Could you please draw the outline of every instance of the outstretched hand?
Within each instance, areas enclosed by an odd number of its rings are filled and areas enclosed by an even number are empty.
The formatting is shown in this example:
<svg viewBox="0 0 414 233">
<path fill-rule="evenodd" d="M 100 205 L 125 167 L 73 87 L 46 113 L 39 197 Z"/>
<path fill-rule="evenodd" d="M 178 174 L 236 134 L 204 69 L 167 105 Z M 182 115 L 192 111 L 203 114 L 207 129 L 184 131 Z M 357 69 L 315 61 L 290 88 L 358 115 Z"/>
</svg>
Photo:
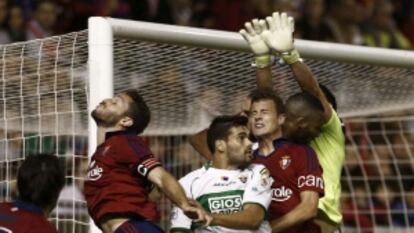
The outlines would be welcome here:
<svg viewBox="0 0 414 233">
<path fill-rule="evenodd" d="M 293 39 L 294 25 L 294 21 L 293 17 L 288 16 L 284 13 L 279 14 L 278 12 L 274 12 L 271 16 L 267 17 L 265 23 L 264 21 L 260 22 L 260 28 L 267 28 L 260 35 L 268 46 L 273 50 L 278 53 L 289 52 L 294 49 Z M 265 26 L 267 21 L 268 28 Z"/>
<path fill-rule="evenodd" d="M 267 45 L 263 39 L 260 35 L 263 31 L 267 30 L 266 25 L 264 20 L 253 19 L 251 23 L 246 21 L 245 25 L 245 29 L 240 30 L 239 32 L 245 40 L 249 45 L 251 49 L 256 56 L 269 55 L 270 51 L 269 47 Z"/>
</svg>

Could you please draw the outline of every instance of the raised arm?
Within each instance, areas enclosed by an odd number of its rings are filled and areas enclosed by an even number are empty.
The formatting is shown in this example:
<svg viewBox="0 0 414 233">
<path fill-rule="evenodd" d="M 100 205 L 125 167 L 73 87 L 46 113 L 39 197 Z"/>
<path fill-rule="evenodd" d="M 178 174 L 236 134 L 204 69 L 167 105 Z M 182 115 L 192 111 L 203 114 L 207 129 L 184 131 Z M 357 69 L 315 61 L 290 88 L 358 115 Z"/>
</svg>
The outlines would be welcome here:
<svg viewBox="0 0 414 233">
<path fill-rule="evenodd" d="M 202 156 L 206 159 L 208 160 L 212 160 L 213 156 L 208 147 L 207 142 L 207 129 L 204 129 L 196 134 L 190 136 L 189 141 L 193 148 Z"/>
<path fill-rule="evenodd" d="M 264 30 L 261 34 L 261 36 L 274 53 L 281 55 L 285 63 L 289 65 L 292 70 L 295 79 L 298 83 L 302 90 L 306 91 L 315 96 L 321 101 L 325 111 L 324 117 L 326 122 L 329 120 L 332 114 L 332 109 L 317 81 L 315 77 L 307 65 L 301 62 L 300 53 L 295 49 L 293 40 L 294 24 L 294 20 L 292 17 L 288 17 L 286 13 L 280 14 L 276 12 L 271 17 L 267 17 L 266 20 L 268 24 L 268 30 Z"/>
<path fill-rule="evenodd" d="M 294 74 L 295 79 L 303 91 L 306 91 L 311 94 L 315 96 L 319 99 L 322 104 L 324 108 L 324 116 L 325 122 L 329 121 L 332 115 L 332 108 L 326 97 L 323 92 L 319 85 L 317 80 L 308 66 L 299 60 L 299 54 L 296 49 L 290 52 L 293 53 L 297 53 L 297 55 L 293 55 L 297 59 L 290 60 L 289 58 L 292 54 L 283 55 L 282 57 L 285 61 L 285 62 L 289 64 L 291 69 Z"/>
<path fill-rule="evenodd" d="M 271 57 L 270 50 L 260 35 L 266 28 L 266 22 L 263 20 L 254 19 L 251 23 L 249 22 L 245 23 L 245 28 L 239 31 L 242 36 L 248 44 L 254 54 L 254 62 L 252 65 L 256 67 L 256 83 L 258 89 L 273 89 L 272 77 L 271 72 Z"/>
</svg>

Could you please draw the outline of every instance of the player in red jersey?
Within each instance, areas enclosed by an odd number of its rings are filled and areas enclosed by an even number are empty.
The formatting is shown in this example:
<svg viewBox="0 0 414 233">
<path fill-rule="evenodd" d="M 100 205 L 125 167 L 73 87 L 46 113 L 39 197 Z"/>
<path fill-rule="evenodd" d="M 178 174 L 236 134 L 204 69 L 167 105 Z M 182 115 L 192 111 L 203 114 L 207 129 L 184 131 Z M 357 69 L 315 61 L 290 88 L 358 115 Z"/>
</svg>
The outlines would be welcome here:
<svg viewBox="0 0 414 233">
<path fill-rule="evenodd" d="M 285 111 L 282 101 L 273 91 L 257 90 L 252 93 L 252 103 L 250 117 L 249 121 L 251 130 L 258 141 L 258 149 L 254 151 L 254 163 L 264 164 L 269 170 L 274 182 L 272 186 L 272 201 L 269 207 L 269 219 L 273 232 L 296 233 L 315 233 L 320 232 L 319 227 L 313 223 L 313 218 L 316 216 L 319 197 L 323 195 L 323 185 L 322 172 L 314 150 L 305 144 L 295 144 L 283 138 L 282 129 L 285 117 L 284 113 L 291 114 L 293 109 L 300 104 L 311 108 L 320 109 L 320 114 L 323 113 L 321 103 L 314 97 L 306 93 L 302 93 L 295 95 L 288 100 Z"/>
<path fill-rule="evenodd" d="M 211 217 L 203 209 L 191 206 L 186 197 L 182 188 L 174 177 L 164 169 L 138 134 L 142 133 L 150 121 L 150 112 L 145 102 L 136 90 L 128 90 L 112 98 L 102 101 L 91 114 L 98 126 L 98 146 L 92 158 L 88 168 L 88 173 L 84 191 L 89 213 L 96 224 L 106 233 L 115 233 L 129 232 L 133 229 L 139 232 L 163 232 L 154 222 L 158 220 L 158 216 L 155 204 L 149 200 L 148 195 L 153 184 L 163 191 L 168 197 L 190 217 L 195 218 L 199 221 L 204 221 L 207 225 L 211 222 Z"/>
<path fill-rule="evenodd" d="M 18 200 L 14 202 L 0 204 L 0 233 L 23 233 L 27 232 L 36 233 L 57 233 L 56 228 L 48 222 L 47 217 L 56 205 L 59 194 L 64 185 L 64 173 L 57 157 L 50 155 L 34 155 L 26 158 L 20 167 L 18 173 L 17 181 L 18 195 Z"/>
</svg>

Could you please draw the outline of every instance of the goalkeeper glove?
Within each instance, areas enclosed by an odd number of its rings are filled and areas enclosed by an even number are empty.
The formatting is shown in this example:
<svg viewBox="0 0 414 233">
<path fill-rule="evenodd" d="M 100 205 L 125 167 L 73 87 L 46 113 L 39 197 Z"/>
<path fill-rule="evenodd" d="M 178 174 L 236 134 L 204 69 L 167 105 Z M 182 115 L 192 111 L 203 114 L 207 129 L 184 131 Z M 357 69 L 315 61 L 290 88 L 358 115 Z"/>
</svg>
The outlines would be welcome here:
<svg viewBox="0 0 414 233">
<path fill-rule="evenodd" d="M 269 48 L 260 35 L 264 30 L 267 30 L 264 20 L 260 23 L 259 19 L 253 19 L 251 24 L 250 22 L 245 23 L 245 29 L 240 30 L 239 32 L 248 44 L 255 55 L 255 61 L 254 66 L 261 68 L 268 67 L 271 63 L 270 50 Z"/>
<path fill-rule="evenodd" d="M 289 65 L 302 60 L 298 51 L 294 47 L 293 39 L 294 25 L 294 21 L 293 17 L 288 17 L 286 13 L 279 14 L 278 12 L 274 12 L 271 17 L 267 17 L 266 20 L 269 26 L 268 30 L 264 30 L 261 34 L 261 36 L 269 47 L 278 54 L 281 54 L 283 61 Z M 265 22 L 261 22 L 261 24 L 265 24 Z M 259 26 L 263 27 L 262 25 Z"/>
</svg>

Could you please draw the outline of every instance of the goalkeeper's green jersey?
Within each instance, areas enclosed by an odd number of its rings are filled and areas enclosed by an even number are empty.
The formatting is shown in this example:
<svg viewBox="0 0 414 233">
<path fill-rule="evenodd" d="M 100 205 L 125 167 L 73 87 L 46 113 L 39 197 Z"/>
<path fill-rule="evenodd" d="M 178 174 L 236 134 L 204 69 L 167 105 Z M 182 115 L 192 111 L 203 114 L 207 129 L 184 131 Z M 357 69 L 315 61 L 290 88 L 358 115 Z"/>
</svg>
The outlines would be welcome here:
<svg viewBox="0 0 414 233">
<path fill-rule="evenodd" d="M 342 220 L 342 216 L 340 206 L 341 186 L 340 182 L 341 172 L 345 155 L 345 137 L 342 129 L 341 122 L 336 112 L 332 108 L 332 115 L 328 122 L 323 126 L 320 135 L 311 142 L 311 146 L 317 154 L 319 162 L 323 170 L 323 177 L 325 185 L 325 196 L 319 200 L 318 209 L 322 210 L 332 221 L 339 224 Z"/>
</svg>

